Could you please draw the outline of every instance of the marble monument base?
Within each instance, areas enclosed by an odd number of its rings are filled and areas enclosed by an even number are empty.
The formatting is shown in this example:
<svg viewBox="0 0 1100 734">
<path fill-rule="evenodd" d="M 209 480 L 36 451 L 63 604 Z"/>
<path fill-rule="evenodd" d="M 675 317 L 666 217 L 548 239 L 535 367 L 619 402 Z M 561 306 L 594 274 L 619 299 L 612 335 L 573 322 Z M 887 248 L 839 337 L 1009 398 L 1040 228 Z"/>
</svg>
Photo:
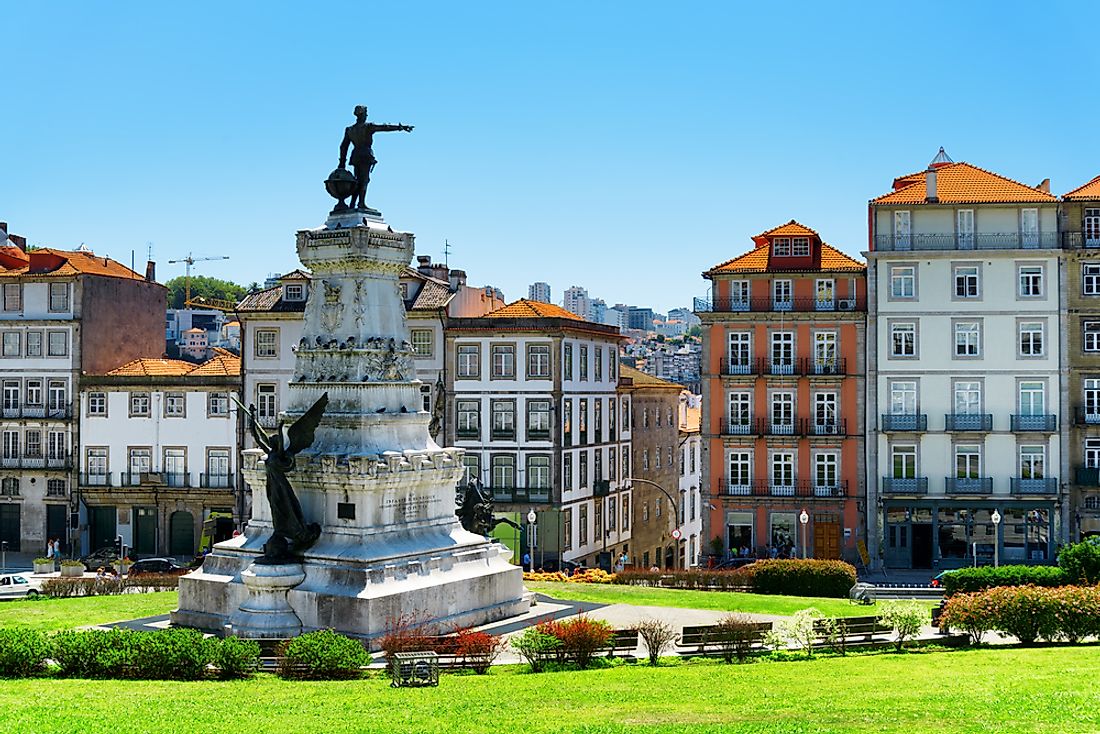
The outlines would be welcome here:
<svg viewBox="0 0 1100 734">
<path fill-rule="evenodd" d="M 240 578 L 248 593 L 248 597 L 229 618 L 229 633 L 238 637 L 255 638 L 286 638 L 298 635 L 302 630 L 301 621 L 287 601 L 287 593 L 306 579 L 302 564 L 296 563 L 270 564 L 252 563 L 240 573 Z"/>
</svg>

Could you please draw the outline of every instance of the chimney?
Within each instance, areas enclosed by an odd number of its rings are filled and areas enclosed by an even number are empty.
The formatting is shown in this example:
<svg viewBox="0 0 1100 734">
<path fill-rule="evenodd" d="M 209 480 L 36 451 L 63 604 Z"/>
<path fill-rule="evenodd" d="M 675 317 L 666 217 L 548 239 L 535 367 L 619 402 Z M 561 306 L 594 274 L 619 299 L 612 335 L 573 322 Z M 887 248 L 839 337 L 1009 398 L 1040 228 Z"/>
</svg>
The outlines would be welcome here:
<svg viewBox="0 0 1100 734">
<path fill-rule="evenodd" d="M 452 269 L 449 273 L 448 281 L 450 285 L 451 290 L 457 291 L 461 287 L 466 286 L 467 275 L 465 271 L 458 269 Z"/>
<path fill-rule="evenodd" d="M 18 247 L 25 252 L 26 250 L 26 238 L 23 236 L 12 234 L 8 234 L 7 237 Z"/>
<path fill-rule="evenodd" d="M 430 265 L 431 260 L 430 256 L 421 255 L 416 257 L 418 264 L 418 269 L 422 269 Z"/>
<path fill-rule="evenodd" d="M 1036 188 L 1041 191 L 1048 194 L 1050 193 L 1050 178 L 1045 178 Z"/>
<path fill-rule="evenodd" d="M 1 233 L 6 236 L 8 228 L 8 223 L 6 222 L 0 221 L 0 233 Z"/>
<path fill-rule="evenodd" d="M 925 178 L 926 188 L 926 203 L 938 203 L 937 172 L 935 167 L 930 166 L 926 172 Z"/>
<path fill-rule="evenodd" d="M 146 265 L 145 276 L 145 280 L 148 282 L 155 282 L 156 275 L 155 266 L 155 261 L 149 260 Z"/>
</svg>

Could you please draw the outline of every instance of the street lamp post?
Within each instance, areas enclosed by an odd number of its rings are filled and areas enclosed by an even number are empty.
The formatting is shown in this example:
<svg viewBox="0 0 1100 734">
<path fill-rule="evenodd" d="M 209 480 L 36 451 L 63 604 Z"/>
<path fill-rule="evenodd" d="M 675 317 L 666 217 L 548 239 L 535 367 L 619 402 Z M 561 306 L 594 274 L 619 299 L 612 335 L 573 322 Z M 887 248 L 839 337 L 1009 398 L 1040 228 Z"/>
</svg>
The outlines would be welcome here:
<svg viewBox="0 0 1100 734">
<path fill-rule="evenodd" d="M 1002 517 L 998 511 L 995 508 L 990 518 L 995 528 L 994 537 L 994 566 L 999 567 L 999 527 Z"/>
<path fill-rule="evenodd" d="M 806 538 L 807 526 L 809 519 L 808 513 L 803 509 L 799 515 L 799 519 L 802 529 L 802 558 L 807 559 L 806 544 Z"/>
<path fill-rule="evenodd" d="M 678 523 L 680 515 L 679 510 L 679 503 L 664 487 L 652 481 L 634 477 L 624 477 L 622 481 L 633 483 L 635 482 L 645 484 L 654 487 L 667 497 L 672 506 L 674 522 Z M 677 570 L 679 563 L 679 539 L 677 535 L 673 535 L 677 546 L 676 551 L 673 556 L 673 571 Z M 679 530 L 678 527 L 673 530 Z"/>
<path fill-rule="evenodd" d="M 526 517 L 528 524 L 528 538 L 529 572 L 534 573 L 535 546 L 535 529 L 537 520 L 537 516 L 534 509 L 530 509 Z"/>
</svg>

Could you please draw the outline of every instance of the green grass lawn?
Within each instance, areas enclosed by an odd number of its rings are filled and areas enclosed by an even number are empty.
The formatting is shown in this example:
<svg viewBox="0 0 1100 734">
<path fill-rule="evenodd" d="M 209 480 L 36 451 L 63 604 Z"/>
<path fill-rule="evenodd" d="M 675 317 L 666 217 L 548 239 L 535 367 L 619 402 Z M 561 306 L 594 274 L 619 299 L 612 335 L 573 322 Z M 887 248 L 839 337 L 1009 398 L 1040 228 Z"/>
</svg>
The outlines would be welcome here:
<svg viewBox="0 0 1100 734">
<path fill-rule="evenodd" d="M 559 599 L 610 604 L 626 604 L 644 606 L 656 606 L 742 612 L 788 616 L 804 608 L 814 607 L 827 616 L 863 616 L 877 613 L 878 605 L 855 605 L 844 599 L 766 595 L 738 592 L 683 590 L 623 585 L 558 582 L 525 582 L 528 589 Z"/>
<path fill-rule="evenodd" d="M 528 674 L 520 666 L 494 670 L 489 676 L 445 675 L 437 689 L 391 689 L 382 678 L 347 682 L 284 682 L 268 674 L 240 682 L 161 682 L 59 680 L 9 680 L 0 687 L 0 731 L 96 734 L 152 734 L 186 732 L 387 732 L 428 732 L 472 734 L 491 732 L 557 733 L 750 732 L 756 733 L 837 732 L 897 733 L 934 732 L 1087 732 L 1100 730 L 1100 649 L 1088 647 L 998 649 L 899 655 L 888 654 L 794 662 L 728 665 L 712 662 L 653 668 L 637 665 L 582 672 Z"/>
<path fill-rule="evenodd" d="M 17 600 L 0 603 L 0 627 L 24 626 L 49 631 L 121 621 L 168 613 L 178 606 L 178 592 L 173 591 L 78 598 L 42 598 L 38 600 Z"/>
</svg>

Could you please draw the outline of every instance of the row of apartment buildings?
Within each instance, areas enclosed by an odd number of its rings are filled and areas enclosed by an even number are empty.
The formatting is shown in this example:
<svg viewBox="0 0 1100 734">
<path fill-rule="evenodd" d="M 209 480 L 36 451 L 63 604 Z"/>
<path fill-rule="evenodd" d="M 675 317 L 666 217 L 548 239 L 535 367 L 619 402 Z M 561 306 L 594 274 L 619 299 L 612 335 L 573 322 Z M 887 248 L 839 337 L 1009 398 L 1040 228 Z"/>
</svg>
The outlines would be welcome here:
<svg viewBox="0 0 1100 734">
<path fill-rule="evenodd" d="M 788 543 L 819 557 L 841 557 L 900 568 L 948 568 L 999 557 L 1013 562 L 1050 562 L 1059 543 L 1100 532 L 1100 191 L 1100 177 L 1058 198 L 1046 182 L 1032 187 L 946 156 L 942 150 L 925 170 L 896 177 L 889 192 L 870 201 L 866 264 L 829 247 L 815 231 L 794 221 L 755 236 L 753 250 L 704 272 L 712 292 L 695 304 L 704 324 L 704 482 L 710 504 L 705 535 L 725 549 Z"/>
</svg>

